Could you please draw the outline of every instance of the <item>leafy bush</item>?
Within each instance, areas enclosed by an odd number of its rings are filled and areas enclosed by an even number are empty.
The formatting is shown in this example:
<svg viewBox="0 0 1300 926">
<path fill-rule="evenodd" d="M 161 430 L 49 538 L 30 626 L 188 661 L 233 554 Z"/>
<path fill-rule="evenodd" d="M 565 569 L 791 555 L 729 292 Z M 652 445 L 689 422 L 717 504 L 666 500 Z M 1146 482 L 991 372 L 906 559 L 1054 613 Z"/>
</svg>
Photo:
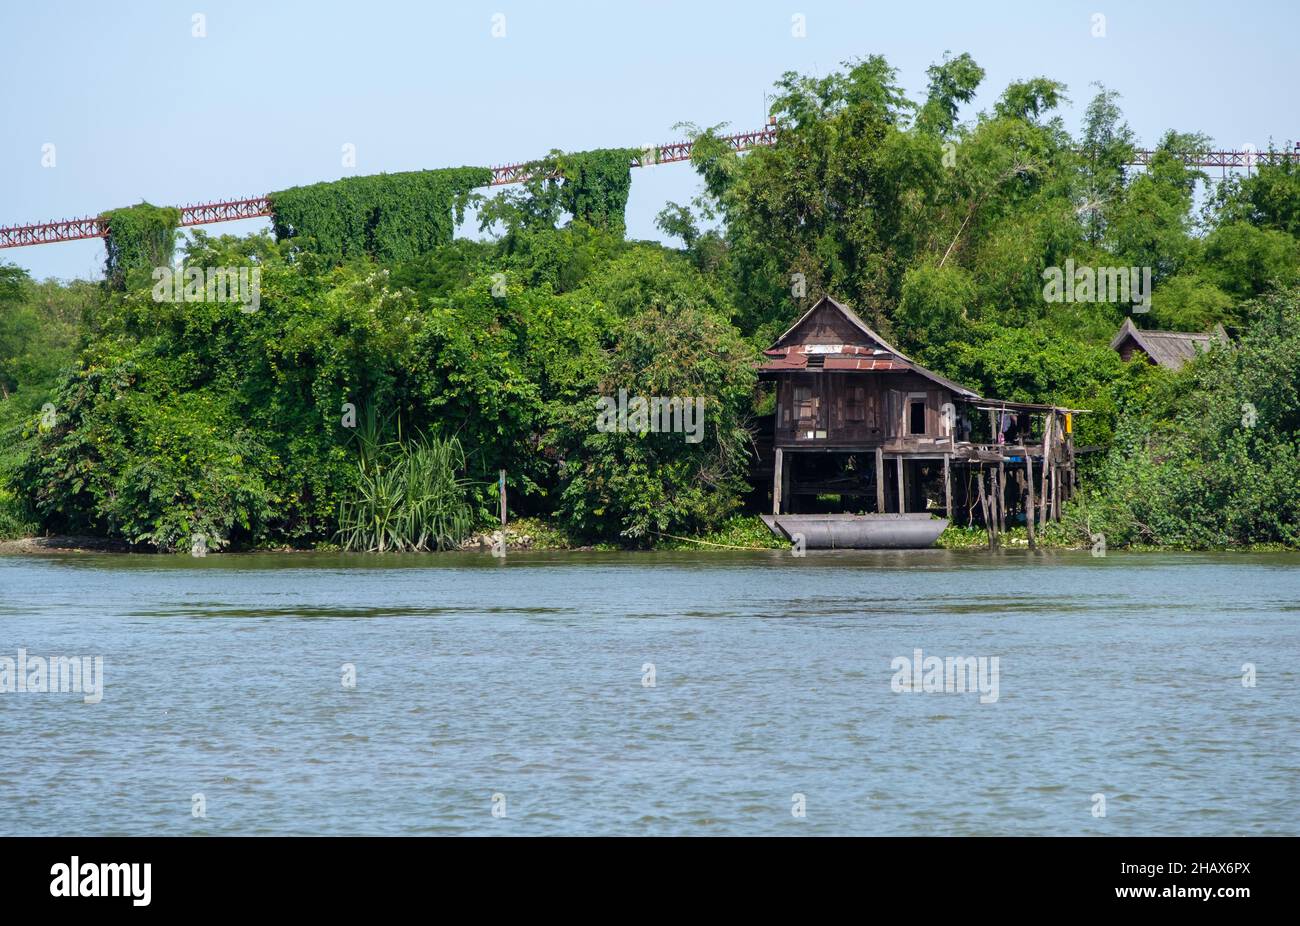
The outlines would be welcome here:
<svg viewBox="0 0 1300 926">
<path fill-rule="evenodd" d="M 619 537 L 643 543 L 657 533 L 705 530 L 716 525 L 735 511 L 746 488 L 749 436 L 745 426 L 755 381 L 754 353 L 729 324 L 700 310 L 651 306 L 620 324 L 600 387 L 600 395 L 613 399 L 624 389 L 628 396 L 699 398 L 704 401 L 701 441 L 689 443 L 681 433 L 598 431 L 596 396 L 587 396 L 565 408 L 560 429 L 564 458 L 559 513 L 567 527 L 579 537 Z"/>
<path fill-rule="evenodd" d="M 458 475 L 465 470 L 465 454 L 456 438 L 420 437 L 408 442 L 382 439 L 373 411 L 368 412 L 366 424 L 356 431 L 357 481 L 353 494 L 340 503 L 338 535 L 345 550 L 372 552 L 419 551 L 454 548 L 471 533 L 474 523 L 473 509 L 467 498 L 468 483 Z"/>
<path fill-rule="evenodd" d="M 257 535 L 270 513 L 273 497 L 261 475 L 268 469 L 267 451 L 219 393 L 186 392 L 167 400 L 137 389 L 137 367 L 128 361 L 108 370 L 84 370 L 65 381 L 55 395 L 56 424 L 36 434 L 32 451 L 18 469 L 18 482 L 27 488 L 27 504 L 33 516 L 48 528 L 60 532 L 106 534 L 167 550 L 188 548 L 194 534 L 202 534 L 213 547 L 224 544 L 235 531 Z"/>
<path fill-rule="evenodd" d="M 1300 545 L 1300 289 L 1271 294 L 1251 307 L 1248 332 L 1235 348 L 1219 346 L 1190 364 L 1164 392 L 1123 420 L 1109 457 L 1070 516 L 1080 531 L 1104 533 L 1110 546 L 1134 543 L 1190 547 L 1266 544 Z"/>
</svg>

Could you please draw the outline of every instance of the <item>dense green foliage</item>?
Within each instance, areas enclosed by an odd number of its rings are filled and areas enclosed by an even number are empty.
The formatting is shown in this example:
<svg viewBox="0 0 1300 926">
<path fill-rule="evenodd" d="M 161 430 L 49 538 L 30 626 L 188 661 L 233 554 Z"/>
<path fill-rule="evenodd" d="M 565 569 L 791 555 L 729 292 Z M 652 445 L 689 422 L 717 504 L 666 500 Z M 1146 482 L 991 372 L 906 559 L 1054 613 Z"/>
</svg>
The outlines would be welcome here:
<svg viewBox="0 0 1300 926">
<path fill-rule="evenodd" d="M 0 539 L 27 534 L 36 529 L 33 521 L 22 513 L 21 490 L 14 487 L 12 475 L 28 452 L 22 436 L 41 418 L 42 407 L 52 394 L 64 369 L 74 365 L 79 330 L 102 295 L 100 287 L 83 281 L 65 285 L 52 281 L 34 283 L 17 267 L 0 264 Z"/>
<path fill-rule="evenodd" d="M 128 276 L 142 272 L 146 275 L 155 267 L 171 267 L 181 212 L 173 207 L 156 207 L 144 202 L 138 205 L 105 212 L 101 217 L 107 223 L 105 277 L 110 286 L 120 290 L 127 287 Z"/>
<path fill-rule="evenodd" d="M 771 409 L 771 393 L 754 382 L 757 353 L 826 291 L 837 296 L 919 361 L 990 396 L 1090 408 L 1075 421 L 1078 444 L 1097 448 L 1082 474 L 1088 490 L 1068 514 L 1076 537 L 1104 531 L 1110 544 L 1298 544 L 1297 395 L 1299 391 L 1300 177 L 1294 165 L 1267 166 L 1215 186 L 1180 158 L 1208 143 L 1196 133 L 1166 132 L 1148 170 L 1127 169 L 1135 142 L 1113 91 L 1098 89 L 1073 135 L 1056 113 L 1068 89 L 1043 76 L 1011 83 L 990 110 L 961 118 L 985 73 L 967 54 L 932 66 L 925 100 L 907 100 L 886 61 L 871 56 L 824 76 L 783 75 L 772 104 L 781 127 L 777 144 L 738 157 L 720 137 L 722 127 L 690 128 L 701 191 L 689 204 L 667 203 L 658 222 L 682 249 L 623 239 L 631 150 L 550 154 L 523 185 L 481 202 L 469 195 L 486 177 L 476 168 L 350 179 L 274 194 L 276 239 L 190 236 L 184 255 L 189 266 L 260 268 L 260 309 L 229 303 L 154 303 L 145 280 L 122 276 L 120 291 L 33 281 L 0 267 L 0 529 L 101 533 L 164 549 L 185 549 L 193 533 L 239 545 L 333 541 L 361 549 L 449 546 L 493 517 L 497 470 L 507 469 L 511 515 L 545 520 L 577 542 L 654 543 L 665 535 L 743 536 L 735 515 L 747 493 L 751 417 Z M 1119 358 L 1107 344 L 1129 313 L 1140 326 L 1203 331 L 1222 323 L 1239 338 L 1176 373 Z M 1151 268 L 1150 314 L 1129 303 L 1047 300 L 1043 273 L 1066 265 Z M 599 429 L 597 398 L 617 395 L 698 398 L 705 412 L 698 442 L 653 428 Z M 384 437 L 359 454 L 348 410 L 363 409 L 428 440 Z M 452 240 L 452 227 L 471 200 L 495 241 Z"/>
<path fill-rule="evenodd" d="M 614 235 L 578 226 L 533 233 L 514 257 L 499 246 L 462 242 L 390 268 L 363 261 L 336 266 L 296 259 L 290 242 L 193 235 L 185 258 L 190 265 L 261 267 L 261 309 L 248 314 L 232 303 L 154 303 L 147 287 L 105 299 L 96 311 L 79 364 L 48 396 L 58 409 L 57 425 L 43 431 L 28 417 L 16 475 L 31 518 L 50 531 L 110 534 L 165 549 L 185 549 L 194 533 L 242 544 L 329 541 L 339 527 L 339 507 L 365 489 L 368 472 L 356 464 L 344 403 L 400 417 L 411 433 L 438 433 L 458 440 L 477 515 L 487 515 L 496 471 L 507 468 L 514 512 L 556 515 L 581 538 L 630 537 L 702 523 L 735 506 L 745 470 L 743 419 L 748 410 L 752 352 L 728 324 L 729 302 L 683 258 L 653 245 L 629 245 Z M 669 387 L 708 397 L 704 440 L 686 445 L 681 434 L 596 434 L 596 396 L 621 386 L 634 392 Z M 660 342 L 690 346 L 696 360 L 655 371 L 642 362 Z M 552 275 L 551 262 L 556 252 L 588 256 Z M 584 457 L 588 440 L 607 441 L 608 460 Z M 641 461 L 635 480 L 620 473 L 618 459 Z M 500 272 L 511 278 L 502 295 L 492 294 Z M 651 506 L 638 492 L 671 504 Z M 652 299 L 655 313 L 637 311 Z M 515 277 L 542 280 L 524 287 Z"/>
<path fill-rule="evenodd" d="M 1293 289 L 1261 299 L 1250 307 L 1245 333 L 1234 347 L 1219 346 L 1204 362 L 1192 364 L 1145 398 L 1144 406 L 1124 421 L 1111 451 L 1073 518 L 1083 532 L 1104 532 L 1108 543 L 1198 547 L 1261 544 L 1300 546 L 1300 344 L 1300 290 Z"/>
<path fill-rule="evenodd" d="M 450 242 L 474 188 L 487 185 L 492 175 L 488 168 L 464 167 L 351 177 L 271 193 L 274 232 L 280 240 L 295 239 L 295 243 L 333 260 L 369 255 L 384 261 L 408 259 Z"/>
</svg>

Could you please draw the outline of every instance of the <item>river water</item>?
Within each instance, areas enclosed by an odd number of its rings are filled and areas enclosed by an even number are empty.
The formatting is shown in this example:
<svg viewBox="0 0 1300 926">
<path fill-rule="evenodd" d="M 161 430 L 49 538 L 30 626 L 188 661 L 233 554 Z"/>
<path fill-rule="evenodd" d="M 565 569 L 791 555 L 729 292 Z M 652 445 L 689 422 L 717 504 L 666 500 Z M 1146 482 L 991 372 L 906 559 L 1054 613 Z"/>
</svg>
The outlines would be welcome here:
<svg viewBox="0 0 1300 926">
<path fill-rule="evenodd" d="M 103 699 L 91 704 L 78 692 L 0 691 L 0 834 L 1300 834 L 1300 556 L 933 552 L 521 554 L 364 557 L 320 554 L 183 557 L 79 555 L 0 557 L 0 657 L 102 656 Z M 901 690 L 894 668 L 921 656 L 988 658 L 985 692 Z"/>
</svg>

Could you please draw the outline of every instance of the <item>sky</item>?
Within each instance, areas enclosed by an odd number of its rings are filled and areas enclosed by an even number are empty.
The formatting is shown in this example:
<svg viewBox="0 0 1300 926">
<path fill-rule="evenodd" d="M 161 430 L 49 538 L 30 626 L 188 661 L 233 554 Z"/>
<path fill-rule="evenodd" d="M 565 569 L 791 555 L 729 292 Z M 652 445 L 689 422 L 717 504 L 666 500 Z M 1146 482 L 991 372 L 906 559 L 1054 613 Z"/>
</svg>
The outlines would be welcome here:
<svg viewBox="0 0 1300 926">
<path fill-rule="evenodd" d="M 1225 149 L 1300 140 L 1300 96 L 1294 66 L 1300 7 L 1294 0 L 1138 2 L 1047 0 L 1032 2 L 763 2 L 589 2 L 498 0 L 453 2 L 221 2 L 217 0 L 7 3 L 0 7 L 0 53 L 6 84 L 0 95 L 0 226 L 79 217 L 142 201 L 171 205 L 248 196 L 353 174 L 526 161 L 550 151 L 655 144 L 680 138 L 675 123 L 730 124 L 732 132 L 761 127 L 773 82 L 787 69 L 823 77 L 847 59 L 882 53 L 896 69 L 910 97 L 923 99 L 927 68 L 948 53 L 969 52 L 988 74 L 962 119 L 990 108 L 1009 81 L 1041 75 L 1066 83 L 1071 101 L 1061 112 L 1073 132 L 1098 80 L 1119 93 L 1126 119 L 1142 143 L 1153 146 L 1166 129 L 1203 132 Z M 688 164 L 634 170 L 628 213 L 629 237 L 662 240 L 653 218 L 668 200 L 687 202 L 700 186 Z M 0 250 L 38 278 L 102 277 L 103 242 L 95 239 Z M 209 232 L 242 234 L 270 226 L 267 219 L 209 225 Z M 355 145 L 356 167 L 343 166 L 343 145 Z"/>
</svg>

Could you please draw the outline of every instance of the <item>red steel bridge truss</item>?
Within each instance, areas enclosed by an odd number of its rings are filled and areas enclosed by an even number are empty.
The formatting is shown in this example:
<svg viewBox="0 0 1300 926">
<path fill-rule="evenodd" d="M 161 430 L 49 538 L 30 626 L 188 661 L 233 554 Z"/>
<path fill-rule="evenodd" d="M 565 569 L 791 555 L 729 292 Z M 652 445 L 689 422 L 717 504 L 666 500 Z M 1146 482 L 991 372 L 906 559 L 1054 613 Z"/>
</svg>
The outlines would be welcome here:
<svg viewBox="0 0 1300 926">
<path fill-rule="evenodd" d="M 102 217 L 92 216 L 45 223 L 0 227 L 0 249 L 100 237 L 106 236 L 106 224 Z M 248 198 L 187 205 L 180 207 L 180 227 L 192 226 L 268 216 L 272 213 L 268 196 L 257 196 Z M 1293 149 L 1257 152 L 1250 149 L 1207 151 L 1185 157 L 1184 161 L 1190 166 L 1235 170 L 1288 161 L 1300 161 L 1300 142 Z M 631 158 L 631 167 L 640 167 L 690 160 L 694 142 L 685 140 L 647 148 Z M 778 133 L 776 125 L 767 125 L 763 129 L 719 137 L 735 152 L 774 145 Z M 493 167 L 489 187 L 518 183 L 531 178 L 533 167 L 530 161 Z M 1138 150 L 1130 163 L 1135 166 L 1147 166 L 1155 154 L 1154 150 Z"/>
</svg>

